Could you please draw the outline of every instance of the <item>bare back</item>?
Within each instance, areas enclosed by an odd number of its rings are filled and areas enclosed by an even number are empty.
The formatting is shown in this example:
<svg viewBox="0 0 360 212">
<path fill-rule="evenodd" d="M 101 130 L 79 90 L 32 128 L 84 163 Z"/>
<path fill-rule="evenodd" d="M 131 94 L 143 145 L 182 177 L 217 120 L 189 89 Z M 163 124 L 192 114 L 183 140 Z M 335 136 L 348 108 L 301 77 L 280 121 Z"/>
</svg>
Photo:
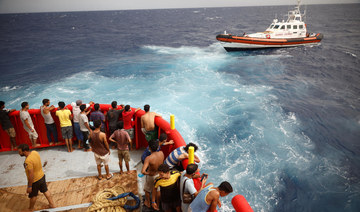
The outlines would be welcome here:
<svg viewBox="0 0 360 212">
<path fill-rule="evenodd" d="M 146 131 L 151 131 L 155 129 L 155 122 L 154 124 L 155 116 L 158 115 L 154 112 L 148 112 L 144 114 L 141 118 L 142 129 L 143 128 L 145 128 Z"/>
<path fill-rule="evenodd" d="M 157 171 L 159 166 L 163 163 L 164 159 L 164 155 L 162 151 L 157 151 L 159 152 L 154 152 L 149 156 L 145 159 L 149 161 L 148 171 L 150 176 L 152 176 L 156 175 L 158 171 Z"/>
</svg>

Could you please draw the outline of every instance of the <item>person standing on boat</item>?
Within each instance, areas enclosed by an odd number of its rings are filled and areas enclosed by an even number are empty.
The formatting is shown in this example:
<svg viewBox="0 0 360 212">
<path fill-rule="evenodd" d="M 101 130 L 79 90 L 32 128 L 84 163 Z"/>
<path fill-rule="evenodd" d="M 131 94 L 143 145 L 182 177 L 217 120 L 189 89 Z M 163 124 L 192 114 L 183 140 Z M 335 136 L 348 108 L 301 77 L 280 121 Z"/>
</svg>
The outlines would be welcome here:
<svg viewBox="0 0 360 212">
<path fill-rule="evenodd" d="M 180 193 L 178 185 L 180 177 L 180 173 L 177 171 L 170 171 L 169 167 L 165 164 L 161 164 L 158 169 L 159 175 L 159 177 L 155 179 L 154 188 L 152 192 L 152 206 L 155 210 L 159 210 L 158 203 L 156 202 L 157 190 L 160 186 L 160 192 L 161 204 L 163 211 L 167 212 L 171 212 L 174 210 L 177 212 L 181 212 Z"/>
<path fill-rule="evenodd" d="M 28 111 L 29 110 L 29 106 L 28 102 L 22 102 L 21 105 L 22 108 L 20 112 L 20 118 L 22 122 L 23 126 L 25 130 L 29 135 L 30 141 L 31 139 L 32 145 L 33 147 L 37 147 L 41 145 L 36 143 L 38 136 L 38 135 L 35 129 L 30 115 Z"/>
<path fill-rule="evenodd" d="M 194 147 L 194 152 L 196 152 L 198 148 L 196 144 L 192 143 L 190 143 L 185 146 L 182 146 L 172 151 L 166 159 L 165 158 L 164 164 L 167 164 L 170 168 L 171 169 L 176 169 L 180 171 L 182 171 L 184 170 L 181 164 L 181 161 L 188 158 L 188 150 L 190 146 Z M 194 156 L 194 162 L 199 163 L 200 161 L 200 160 L 195 154 Z"/>
<path fill-rule="evenodd" d="M 95 120 L 94 123 L 95 130 L 92 131 L 90 135 L 92 151 L 94 152 L 94 155 L 97 166 L 98 173 L 98 177 L 96 177 L 100 180 L 102 179 L 101 168 L 102 164 L 104 164 L 106 172 L 106 178 L 107 180 L 111 179 L 113 175 L 111 174 L 110 174 L 108 165 L 110 158 L 110 151 L 108 143 L 106 138 L 106 134 L 102 132 L 101 131 L 100 129 L 102 124 L 100 120 Z"/>
<path fill-rule="evenodd" d="M 124 128 L 130 136 L 131 142 L 133 145 L 134 133 L 134 127 L 133 129 L 134 124 L 132 120 L 134 115 L 140 108 L 137 108 L 135 111 L 131 110 L 131 109 L 130 105 L 126 105 L 125 108 L 125 109 L 122 113 L 123 120 L 124 124 Z"/>
<path fill-rule="evenodd" d="M 87 115 L 91 112 L 90 111 L 86 111 L 87 108 L 86 105 L 81 105 L 80 108 L 81 112 L 79 115 L 79 124 L 81 132 L 83 136 L 83 142 L 82 146 L 83 146 L 85 151 L 89 151 L 89 146 L 87 142 L 89 137 L 89 133 L 92 132 L 91 128 L 90 128 L 88 119 Z"/>
<path fill-rule="evenodd" d="M 53 135 L 55 144 L 56 143 L 58 143 L 58 136 L 55 122 L 53 118 L 52 119 L 51 111 L 55 109 L 55 106 L 53 105 L 50 106 L 50 100 L 48 99 L 44 99 L 42 100 L 43 106 L 40 107 L 41 114 L 44 119 L 44 121 L 47 131 L 47 136 L 49 143 L 49 145 L 53 145 L 54 144 L 52 141 L 51 134 Z"/>
<path fill-rule="evenodd" d="M 65 103 L 61 101 L 58 104 L 59 108 L 56 112 L 56 117 L 57 115 L 60 121 L 60 124 L 62 136 L 65 141 L 67 146 L 68 152 L 72 152 L 73 151 L 72 142 L 73 133 L 72 124 L 71 119 L 72 121 L 71 111 L 66 108 L 65 107 Z"/>
<path fill-rule="evenodd" d="M 148 142 L 151 140 L 157 139 L 157 132 L 155 124 L 155 118 L 156 116 L 160 117 L 162 116 L 154 112 L 150 112 L 150 107 L 148 104 L 144 106 L 144 108 L 145 114 L 141 116 L 141 129 L 144 134 L 145 134 L 145 138 Z"/>
<path fill-rule="evenodd" d="M 161 164 L 163 164 L 164 156 L 163 152 L 158 150 L 159 146 L 158 141 L 154 140 L 149 142 L 149 148 L 151 152 L 151 155 L 145 158 L 143 167 L 142 168 L 141 173 L 145 175 L 146 175 L 144 187 L 145 194 L 145 198 L 144 205 L 149 208 L 151 207 L 150 200 L 150 195 L 154 188 L 154 181 L 157 176 L 158 178 L 158 169 Z"/>
<path fill-rule="evenodd" d="M 110 135 L 112 135 L 117 128 L 117 124 L 119 120 L 119 117 L 122 117 L 122 113 L 124 109 L 117 110 L 117 103 L 116 101 L 112 101 L 111 106 L 108 111 L 106 115 L 106 118 L 108 121 Z M 116 143 L 111 143 L 110 146 L 113 146 L 111 147 L 116 148 Z M 120 106 L 123 108 L 123 105 Z"/>
<path fill-rule="evenodd" d="M 233 189 L 229 182 L 225 181 L 218 186 L 220 187 L 213 187 L 213 184 L 210 184 L 201 190 L 196 197 L 192 202 L 188 208 L 188 212 L 205 212 L 209 211 L 211 212 L 215 211 L 217 206 L 221 207 L 221 203 L 219 199 L 221 197 L 227 196 L 227 195 L 233 191 Z"/>
<path fill-rule="evenodd" d="M 183 195 L 185 193 L 187 193 L 191 195 L 193 199 L 194 199 L 205 186 L 206 181 L 207 179 L 207 175 L 205 175 L 204 179 L 203 177 L 201 183 L 202 183 L 200 188 L 198 192 L 196 188 L 195 187 L 193 179 L 196 178 L 201 178 L 200 174 L 196 174 L 199 172 L 198 165 L 196 164 L 188 164 L 185 171 L 181 174 L 180 185 L 181 208 L 183 212 L 187 212 L 189 207 L 190 203 L 188 203 L 184 202 Z"/>
<path fill-rule="evenodd" d="M 100 120 L 102 124 L 101 127 L 101 131 L 105 133 L 105 118 L 104 114 L 100 111 L 100 106 L 97 102 L 95 105 L 94 103 L 94 110 L 96 111 L 92 112 L 91 111 L 90 117 L 90 121 L 95 122 L 93 121 Z"/>
<path fill-rule="evenodd" d="M 16 133 L 14 128 L 10 120 L 9 115 L 11 112 L 15 111 L 15 109 L 7 110 L 5 110 L 5 103 L 4 101 L 0 101 L 0 122 L 3 130 L 6 131 L 10 138 L 11 147 L 11 151 L 14 151 L 12 150 L 16 149 Z M 0 147 L 1 149 L 1 145 Z"/>
<path fill-rule="evenodd" d="M 81 131 L 79 121 L 79 116 L 81 112 L 80 107 L 82 104 L 82 100 L 76 100 L 78 101 L 74 102 L 71 103 L 73 116 L 74 130 L 76 137 L 78 141 L 78 148 L 81 149 L 81 144 L 84 139 L 83 137 L 83 133 Z M 85 105 L 87 110 L 90 106 L 91 105 L 95 103 L 91 101 L 90 101 L 90 103 Z"/>
<path fill-rule="evenodd" d="M 118 129 L 109 137 L 109 140 L 117 144 L 118 154 L 119 162 L 120 174 L 123 174 L 122 162 L 124 159 L 127 171 L 129 171 L 130 170 L 129 165 L 130 158 L 129 147 L 129 143 L 131 149 L 131 140 L 128 134 L 123 128 L 123 123 L 122 121 L 118 121 L 117 126 Z"/>
<path fill-rule="evenodd" d="M 21 157 L 26 157 L 24 164 L 25 171 L 27 176 L 27 188 L 26 192 L 30 195 L 28 195 L 30 199 L 29 211 L 33 211 L 37 198 L 39 191 L 43 193 L 48 201 L 50 209 L 56 207 L 54 203 L 50 192 L 47 187 L 45 176 L 42 167 L 41 159 L 39 153 L 36 151 L 30 151 L 28 145 L 23 143 L 18 146 L 18 152 Z"/>
</svg>

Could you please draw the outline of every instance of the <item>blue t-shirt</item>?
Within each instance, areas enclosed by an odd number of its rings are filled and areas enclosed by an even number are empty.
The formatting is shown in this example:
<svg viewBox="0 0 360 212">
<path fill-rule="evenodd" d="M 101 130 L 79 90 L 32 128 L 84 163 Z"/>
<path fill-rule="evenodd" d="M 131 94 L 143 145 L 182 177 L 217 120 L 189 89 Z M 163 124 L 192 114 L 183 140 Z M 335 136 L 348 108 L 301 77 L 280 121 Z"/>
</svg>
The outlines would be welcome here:
<svg viewBox="0 0 360 212">
<path fill-rule="evenodd" d="M 143 164 L 146 158 L 147 157 L 151 155 L 151 153 L 149 149 L 149 147 L 147 147 L 144 151 L 141 157 L 141 160 Z M 163 145 L 159 146 L 157 151 L 160 151 L 161 147 L 162 146 L 165 144 L 161 144 Z"/>
</svg>

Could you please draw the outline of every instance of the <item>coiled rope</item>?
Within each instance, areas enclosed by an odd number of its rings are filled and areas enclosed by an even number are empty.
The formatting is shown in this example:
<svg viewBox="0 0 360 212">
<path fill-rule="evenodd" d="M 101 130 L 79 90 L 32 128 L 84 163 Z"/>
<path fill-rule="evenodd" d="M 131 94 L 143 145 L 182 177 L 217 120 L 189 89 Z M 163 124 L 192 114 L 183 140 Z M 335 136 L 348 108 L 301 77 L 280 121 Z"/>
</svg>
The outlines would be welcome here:
<svg viewBox="0 0 360 212">
<path fill-rule="evenodd" d="M 139 198 L 132 193 L 131 192 L 125 193 L 125 189 L 123 187 L 119 186 L 115 186 L 115 187 L 98 192 L 93 200 L 93 204 L 89 207 L 87 211 L 90 212 L 126 212 L 125 208 L 128 209 L 135 209 L 139 207 L 140 203 L 140 202 Z M 135 206 L 131 206 L 125 205 L 127 200 L 126 196 L 128 196 L 128 195 L 132 196 L 136 201 L 136 205 Z"/>
</svg>

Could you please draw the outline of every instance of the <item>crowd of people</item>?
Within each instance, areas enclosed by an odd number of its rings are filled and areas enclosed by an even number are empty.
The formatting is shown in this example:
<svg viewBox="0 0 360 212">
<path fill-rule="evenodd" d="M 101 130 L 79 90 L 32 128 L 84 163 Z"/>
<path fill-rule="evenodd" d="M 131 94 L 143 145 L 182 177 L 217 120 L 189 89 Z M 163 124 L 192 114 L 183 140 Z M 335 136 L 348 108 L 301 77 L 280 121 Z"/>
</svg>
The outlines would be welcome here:
<svg viewBox="0 0 360 212">
<path fill-rule="evenodd" d="M 188 165 L 184 171 L 182 161 L 189 158 L 189 148 L 193 147 L 195 153 L 198 149 L 197 145 L 191 143 L 173 150 L 166 158 L 161 147 L 174 144 L 173 140 L 168 140 L 166 132 L 159 135 L 155 123 L 155 117 L 160 115 L 154 112 L 150 112 L 150 105 L 144 105 L 145 114 L 141 116 L 141 130 L 144 134 L 148 144 L 141 157 L 143 165 L 141 172 L 145 176 L 144 189 L 145 195 L 144 206 L 156 210 L 183 212 L 198 212 L 215 211 L 217 206 L 221 207 L 221 202 L 219 198 L 227 195 L 233 191 L 230 183 L 224 181 L 217 188 L 211 183 L 207 183 L 207 174 L 200 175 L 197 163 L 201 160 L 194 154 L 194 163 Z M 132 118 L 139 109 L 132 110 L 129 105 L 118 107 L 116 101 L 111 102 L 111 107 L 105 116 L 100 110 L 100 105 L 93 102 L 84 105 L 81 100 L 71 103 L 72 111 L 66 108 L 64 102 L 59 102 L 55 115 L 59 118 L 62 136 L 65 141 L 68 153 L 73 151 L 72 139 L 74 130 L 78 143 L 78 148 L 84 148 L 86 152 L 92 150 L 97 166 L 98 180 L 103 180 L 102 165 L 106 172 L 105 179 L 110 180 L 113 175 L 109 172 L 110 148 L 108 141 L 112 143 L 113 148 L 117 149 L 119 162 L 120 174 L 124 173 L 122 163 L 125 162 L 126 170 L 129 171 L 130 151 L 133 145 L 134 131 Z M 17 148 L 15 140 L 16 133 L 7 115 L 14 110 L 5 110 L 5 103 L 0 100 L 0 116 L 1 126 L 10 136 L 12 150 L 18 148 L 19 155 L 26 157 L 24 165 L 28 180 L 27 194 L 29 192 L 30 204 L 29 209 L 33 210 L 39 190 L 43 193 L 49 202 L 49 207 L 56 207 L 46 185 L 45 175 L 42 170 L 40 155 L 35 151 L 30 151 L 28 144 L 20 144 Z M 51 113 L 55 109 L 55 105 L 50 105 L 50 99 L 44 99 L 40 108 L 47 131 L 47 136 L 50 145 L 55 145 L 58 141 L 56 125 Z M 20 116 L 24 129 L 28 134 L 33 147 L 39 146 L 36 142 L 38 136 L 28 111 L 29 107 L 28 102 L 22 102 Z M 105 132 L 105 125 L 108 121 L 110 135 L 108 140 Z M 194 179 L 200 182 L 200 188 L 196 189 Z M 95 111 L 88 110 L 92 104 Z"/>
</svg>

